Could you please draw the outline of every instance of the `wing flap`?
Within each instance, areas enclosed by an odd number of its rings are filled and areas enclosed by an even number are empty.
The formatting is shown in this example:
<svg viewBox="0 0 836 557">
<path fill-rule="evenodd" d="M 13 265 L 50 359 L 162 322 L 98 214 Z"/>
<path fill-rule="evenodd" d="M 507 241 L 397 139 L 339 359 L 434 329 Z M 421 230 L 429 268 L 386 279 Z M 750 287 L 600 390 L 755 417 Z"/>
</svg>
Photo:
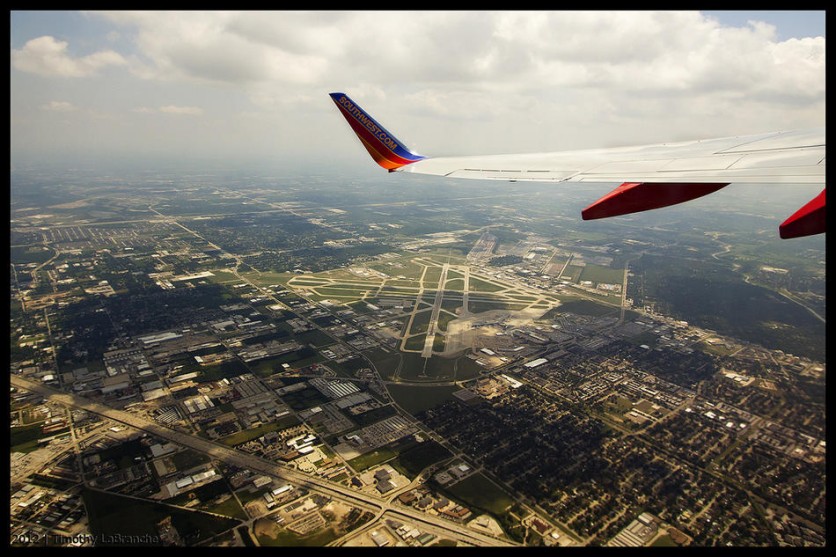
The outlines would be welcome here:
<svg viewBox="0 0 836 557">
<path fill-rule="evenodd" d="M 576 174 L 578 170 L 539 170 L 509 169 L 505 170 L 499 169 L 486 169 L 464 168 L 465 169 L 454 170 L 444 176 L 469 179 L 483 179 L 500 180 L 523 181 L 566 181 Z"/>
<path fill-rule="evenodd" d="M 671 174 L 677 172 L 725 171 L 741 159 L 740 155 L 715 155 L 711 156 L 682 158 L 663 158 L 652 160 L 638 160 L 618 161 L 604 164 L 586 171 L 585 174 L 593 175 L 597 174 L 604 175 L 637 175 L 653 173 L 660 173 Z"/>
<path fill-rule="evenodd" d="M 749 168 L 791 168 L 806 169 L 811 173 L 824 173 L 817 168 L 824 165 L 824 157 L 823 148 L 805 148 L 780 151 L 749 153 L 745 154 L 729 167 L 734 170 Z"/>
<path fill-rule="evenodd" d="M 759 152 L 790 149 L 809 148 L 825 148 L 824 129 L 812 129 L 810 130 L 798 130 L 779 132 L 748 137 L 746 141 L 741 142 L 737 145 L 721 150 L 726 153 Z"/>
</svg>

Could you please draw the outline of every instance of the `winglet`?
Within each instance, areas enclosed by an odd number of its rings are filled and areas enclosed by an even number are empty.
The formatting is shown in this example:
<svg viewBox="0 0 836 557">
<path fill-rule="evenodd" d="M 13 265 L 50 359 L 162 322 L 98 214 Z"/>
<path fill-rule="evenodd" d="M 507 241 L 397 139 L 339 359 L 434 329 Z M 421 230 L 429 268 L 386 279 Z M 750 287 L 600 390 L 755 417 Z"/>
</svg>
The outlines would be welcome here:
<svg viewBox="0 0 836 557">
<path fill-rule="evenodd" d="M 826 188 L 820 194 L 806 204 L 787 219 L 779 226 L 779 234 L 782 239 L 794 238 L 812 235 L 826 232 Z"/>
<path fill-rule="evenodd" d="M 407 149 L 401 141 L 396 138 L 346 95 L 340 92 L 333 92 L 330 96 L 348 123 L 377 164 L 386 169 L 392 171 L 425 158 Z"/>
</svg>

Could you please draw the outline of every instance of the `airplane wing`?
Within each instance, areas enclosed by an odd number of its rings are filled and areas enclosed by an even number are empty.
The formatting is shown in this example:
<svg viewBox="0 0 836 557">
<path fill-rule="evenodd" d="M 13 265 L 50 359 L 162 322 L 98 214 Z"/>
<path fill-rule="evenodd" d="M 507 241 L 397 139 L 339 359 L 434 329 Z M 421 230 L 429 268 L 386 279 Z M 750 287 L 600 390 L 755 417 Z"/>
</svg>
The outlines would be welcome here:
<svg viewBox="0 0 836 557">
<path fill-rule="evenodd" d="M 582 211 L 582 218 L 586 220 L 616 216 L 669 206 L 709 194 L 733 182 L 748 183 L 825 183 L 825 129 L 800 130 L 642 146 L 526 154 L 450 157 L 425 157 L 410 150 L 344 93 L 334 92 L 330 96 L 373 159 L 386 170 L 448 177 L 514 181 L 559 182 L 623 182 L 620 186 Z M 821 193 L 782 223 L 778 230 L 782 238 L 793 238 L 826 232 L 824 188 Z"/>
</svg>

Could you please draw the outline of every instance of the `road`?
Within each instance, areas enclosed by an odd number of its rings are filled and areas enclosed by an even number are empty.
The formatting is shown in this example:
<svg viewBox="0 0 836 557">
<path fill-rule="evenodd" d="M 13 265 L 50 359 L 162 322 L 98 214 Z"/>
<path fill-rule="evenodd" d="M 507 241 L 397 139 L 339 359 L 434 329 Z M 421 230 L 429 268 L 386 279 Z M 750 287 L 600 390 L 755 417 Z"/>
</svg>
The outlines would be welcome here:
<svg viewBox="0 0 836 557">
<path fill-rule="evenodd" d="M 327 496 L 340 499 L 358 508 L 374 512 L 376 516 L 390 515 L 404 521 L 410 521 L 428 530 L 441 533 L 446 537 L 476 546 L 519 545 L 513 542 L 477 532 L 462 525 L 421 512 L 411 508 L 395 505 L 381 498 L 364 493 L 359 493 L 347 487 L 280 466 L 256 456 L 244 453 L 206 439 L 167 428 L 145 418 L 119 410 L 77 395 L 62 392 L 28 380 L 16 375 L 10 375 L 11 386 L 40 394 L 50 401 L 82 409 L 208 455 L 214 459 L 272 477 L 291 482 Z"/>
</svg>

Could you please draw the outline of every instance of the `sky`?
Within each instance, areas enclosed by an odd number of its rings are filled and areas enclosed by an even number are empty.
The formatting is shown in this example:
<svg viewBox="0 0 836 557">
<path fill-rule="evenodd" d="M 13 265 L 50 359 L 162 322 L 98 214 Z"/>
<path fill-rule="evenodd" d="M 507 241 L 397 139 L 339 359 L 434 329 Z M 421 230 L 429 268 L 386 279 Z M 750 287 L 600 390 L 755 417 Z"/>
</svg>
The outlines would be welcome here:
<svg viewBox="0 0 836 557">
<path fill-rule="evenodd" d="M 181 161 L 185 164 L 260 165 L 300 168 L 344 167 L 346 172 L 378 171 L 330 99 L 329 92 L 343 91 L 414 151 L 427 156 L 537 152 L 643 144 L 825 126 L 825 11 L 623 11 L 289 11 L 147 11 L 131 12 L 11 11 L 10 16 L 11 165 L 61 161 Z"/>
</svg>

